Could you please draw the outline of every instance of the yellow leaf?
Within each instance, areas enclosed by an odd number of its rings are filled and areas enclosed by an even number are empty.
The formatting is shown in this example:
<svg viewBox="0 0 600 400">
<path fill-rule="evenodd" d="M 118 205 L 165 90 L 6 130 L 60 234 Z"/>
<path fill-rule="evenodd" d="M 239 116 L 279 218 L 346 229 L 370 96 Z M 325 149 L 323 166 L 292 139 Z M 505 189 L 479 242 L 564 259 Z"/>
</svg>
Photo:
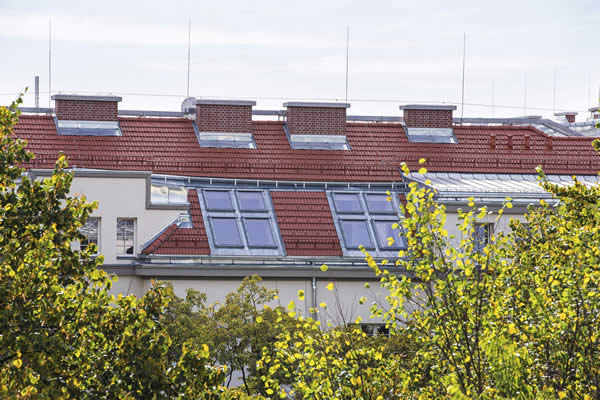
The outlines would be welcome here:
<svg viewBox="0 0 600 400">
<path fill-rule="evenodd" d="M 325 302 L 321 302 L 319 305 L 319 307 L 323 308 L 327 308 L 327 304 Z"/>
<path fill-rule="evenodd" d="M 427 169 L 423 167 L 421 168 L 420 168 L 418 172 L 420 173 L 418 174 L 425 175 L 427 173 Z"/>
<path fill-rule="evenodd" d="M 558 394 L 559 399 L 562 399 L 566 397 L 566 393 L 564 391 L 560 391 Z"/>
<path fill-rule="evenodd" d="M 299 290 L 298 293 L 298 297 L 300 300 L 304 300 L 305 296 L 305 294 L 303 290 Z"/>
<path fill-rule="evenodd" d="M 508 331 L 510 335 L 517 333 L 518 331 L 515 325 L 511 323 L 508 326 Z"/>
<path fill-rule="evenodd" d="M 263 318 L 260 316 L 259 315 L 256 319 L 257 324 L 258 323 L 262 323 L 263 322 Z"/>
<path fill-rule="evenodd" d="M 423 164 L 427 161 L 426 160 L 425 158 L 421 158 L 420 160 L 419 158 L 419 164 Z"/>
<path fill-rule="evenodd" d="M 15 359 L 12 363 L 16 368 L 20 368 L 22 365 L 22 360 L 20 359 Z"/>
<path fill-rule="evenodd" d="M 326 264 L 322 264 L 320 268 L 320 269 L 322 272 L 326 272 L 328 270 L 328 266 Z"/>
<path fill-rule="evenodd" d="M 330 291 L 333 291 L 334 289 L 334 284 L 335 283 L 331 282 L 327 285 L 327 289 Z"/>
</svg>

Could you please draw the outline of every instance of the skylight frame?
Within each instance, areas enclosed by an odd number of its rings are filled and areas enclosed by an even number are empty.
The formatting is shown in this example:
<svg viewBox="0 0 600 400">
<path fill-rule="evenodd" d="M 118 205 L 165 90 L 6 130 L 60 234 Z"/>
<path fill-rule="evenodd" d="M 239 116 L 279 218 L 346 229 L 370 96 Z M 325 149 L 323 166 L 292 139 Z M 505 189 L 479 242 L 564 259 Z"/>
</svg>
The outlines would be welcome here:
<svg viewBox="0 0 600 400">
<path fill-rule="evenodd" d="M 351 190 L 347 191 L 328 191 L 327 196 L 334 221 L 344 256 L 355 257 L 364 257 L 359 246 L 349 242 L 344 226 L 344 222 L 351 221 L 363 221 L 366 225 L 371 243 L 370 246 L 366 243 L 360 243 L 374 257 L 393 257 L 398 255 L 398 250 L 407 248 L 405 240 L 398 236 L 402 231 L 400 223 L 398 229 L 394 229 L 394 244 L 387 246 L 387 238 L 380 238 L 376 226 L 377 223 L 388 223 L 392 225 L 400 222 L 401 218 L 399 207 L 399 193 L 395 192 L 389 195 L 385 192 L 368 190 L 362 191 Z M 357 195 L 363 211 L 361 213 L 355 212 L 347 212 L 340 210 L 335 201 L 335 197 L 341 194 L 352 194 Z M 384 195 L 390 197 L 393 213 L 378 211 L 372 211 L 367 204 L 369 195 Z"/>
<path fill-rule="evenodd" d="M 289 142 L 292 149 L 303 150 L 321 150 L 344 151 L 350 151 L 351 149 L 350 145 L 347 139 L 346 135 L 332 135 L 310 134 L 289 134 Z"/>
<path fill-rule="evenodd" d="M 63 136 L 82 136 L 105 137 L 119 137 L 123 136 L 119 121 L 102 121 L 80 120 L 60 120 L 56 117 L 54 118 L 57 134 Z"/>
<path fill-rule="evenodd" d="M 414 143 L 435 143 L 458 144 L 458 140 L 454 132 L 453 128 L 426 128 L 408 127 L 404 127 L 409 142 Z"/>
<path fill-rule="evenodd" d="M 206 148 L 230 148 L 253 149 L 257 148 L 252 132 L 197 132 L 197 137 L 199 145 Z"/>
<path fill-rule="evenodd" d="M 285 256 L 285 251 L 277 223 L 275 213 L 268 190 L 238 189 L 214 189 L 209 187 L 197 188 L 203 219 L 208 226 L 207 233 L 208 240 L 212 255 L 221 256 Z M 221 218 L 234 219 L 241 239 L 241 246 L 225 245 L 218 243 L 212 220 Z M 267 222 L 270 232 L 272 243 L 252 243 L 248 220 L 263 220 Z M 229 210 L 225 209 L 209 209 L 206 197 L 206 192 L 226 192 L 231 200 L 233 208 Z M 241 208 L 239 193 L 260 193 L 265 208 L 250 210 Z"/>
</svg>

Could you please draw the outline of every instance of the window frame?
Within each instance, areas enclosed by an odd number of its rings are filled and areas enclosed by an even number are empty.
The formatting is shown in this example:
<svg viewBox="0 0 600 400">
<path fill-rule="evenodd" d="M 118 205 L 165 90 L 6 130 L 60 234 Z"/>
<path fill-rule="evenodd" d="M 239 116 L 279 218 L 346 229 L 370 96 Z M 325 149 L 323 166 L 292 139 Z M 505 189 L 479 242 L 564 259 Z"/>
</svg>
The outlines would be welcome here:
<svg viewBox="0 0 600 400">
<path fill-rule="evenodd" d="M 494 222 L 474 222 L 473 231 L 473 248 L 474 252 L 481 253 L 485 247 L 491 243 L 494 227 Z M 478 228 L 482 227 L 486 230 L 484 239 L 481 243 L 479 240 Z"/>
<path fill-rule="evenodd" d="M 84 224 L 79 230 L 82 235 L 86 236 L 88 244 L 85 248 L 82 249 L 82 244 L 80 240 L 78 244 L 79 249 L 78 249 L 80 252 L 85 250 L 89 245 L 90 241 L 88 236 L 81 232 L 81 229 L 91 220 L 95 220 L 97 224 L 96 225 L 96 252 L 90 255 L 95 256 L 96 256 L 100 254 L 101 239 L 101 218 L 99 217 L 88 217 L 88 219 Z"/>
<path fill-rule="evenodd" d="M 244 246 L 242 237 L 243 233 L 240 230 L 239 222 L 236 217 L 232 215 L 233 216 L 209 216 L 209 227 L 211 231 L 214 242 L 216 247 L 221 248 L 243 248 Z M 236 227 L 239 240 L 239 244 L 217 244 L 217 238 L 214 222 L 216 220 L 231 220 L 234 222 L 234 226 Z"/>
<path fill-rule="evenodd" d="M 117 257 L 135 257 L 137 254 L 136 248 L 137 246 L 137 218 L 133 217 L 117 217 L 116 222 L 116 238 L 115 236 L 116 242 L 115 251 Z M 119 241 L 118 237 L 119 233 L 119 220 L 133 221 L 133 226 L 132 233 L 133 231 L 132 248 L 132 253 L 130 254 L 125 251 L 124 253 L 119 252 Z"/>
<path fill-rule="evenodd" d="M 208 221 L 207 235 L 211 254 L 219 256 L 245 255 L 250 256 L 285 256 L 285 251 L 272 203 L 268 189 L 215 188 L 208 186 L 196 188 L 204 221 Z M 242 246 L 225 246 L 217 244 L 216 237 L 212 222 L 212 218 L 231 218 L 236 220 Z M 273 244 L 251 244 L 250 233 L 246 220 L 254 219 L 267 220 Z M 216 191 L 227 192 L 232 200 L 232 209 L 212 209 L 208 208 L 206 193 Z M 259 193 L 262 197 L 264 209 L 242 209 L 240 193 Z"/>
</svg>

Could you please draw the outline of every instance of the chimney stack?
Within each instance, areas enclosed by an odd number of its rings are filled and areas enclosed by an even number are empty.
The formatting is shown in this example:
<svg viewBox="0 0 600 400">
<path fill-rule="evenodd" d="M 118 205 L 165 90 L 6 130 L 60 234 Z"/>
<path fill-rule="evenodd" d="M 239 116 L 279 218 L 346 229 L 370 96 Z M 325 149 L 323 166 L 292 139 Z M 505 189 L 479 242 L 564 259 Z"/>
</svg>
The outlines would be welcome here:
<svg viewBox="0 0 600 400">
<path fill-rule="evenodd" d="M 578 112 L 570 111 L 566 111 L 568 112 L 562 112 L 554 113 L 554 115 L 560 120 L 562 116 L 566 121 L 568 123 L 575 123 L 576 121 L 576 117 L 578 114 Z"/>
<path fill-rule="evenodd" d="M 458 107 L 447 105 L 430 105 L 410 104 L 401 106 L 400 109 L 404 111 L 404 121 L 407 127 L 412 128 L 452 128 L 453 111 Z"/>
<path fill-rule="evenodd" d="M 592 107 L 594 108 L 590 108 L 589 110 L 591 114 L 591 118 L 594 120 L 600 120 L 600 107 Z"/>
<path fill-rule="evenodd" d="M 287 127 L 291 135 L 346 135 L 346 109 L 350 107 L 350 103 L 332 103 L 310 102 L 287 102 L 282 105 L 287 108 Z"/>
<path fill-rule="evenodd" d="M 253 101 L 226 100 L 203 99 L 195 101 L 196 111 L 196 121 L 199 132 L 216 132 L 239 133 L 248 133 L 252 132 L 252 107 L 257 103 Z"/>
<path fill-rule="evenodd" d="M 123 99 L 118 96 L 96 96 L 55 94 L 50 98 L 55 101 L 55 113 L 58 120 L 87 121 L 118 121 L 118 103 Z"/>
</svg>

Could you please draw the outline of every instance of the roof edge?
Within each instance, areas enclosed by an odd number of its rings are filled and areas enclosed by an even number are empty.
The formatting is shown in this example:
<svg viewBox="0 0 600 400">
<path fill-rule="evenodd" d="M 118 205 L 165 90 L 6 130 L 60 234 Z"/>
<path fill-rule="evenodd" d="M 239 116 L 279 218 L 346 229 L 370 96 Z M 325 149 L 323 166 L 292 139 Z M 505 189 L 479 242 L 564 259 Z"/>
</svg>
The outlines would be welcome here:
<svg viewBox="0 0 600 400">
<path fill-rule="evenodd" d="M 194 104 L 199 105 L 222 105 L 243 106 L 255 106 L 257 101 L 239 100 L 230 100 L 210 99 L 200 99 L 196 100 Z"/>
<path fill-rule="evenodd" d="M 317 108 L 350 108 L 350 103 L 332 102 L 287 102 L 282 104 L 285 107 L 296 107 Z"/>
<path fill-rule="evenodd" d="M 442 105 L 444 104 L 438 105 L 412 104 L 400 105 L 399 108 L 401 110 L 418 110 L 441 111 L 453 111 L 457 109 L 457 106 L 451 105 Z"/>
<path fill-rule="evenodd" d="M 85 95 L 63 94 L 57 94 L 51 96 L 51 100 L 62 100 L 85 101 L 90 101 L 113 102 L 118 102 L 122 101 L 122 96 L 101 96 Z"/>
</svg>

